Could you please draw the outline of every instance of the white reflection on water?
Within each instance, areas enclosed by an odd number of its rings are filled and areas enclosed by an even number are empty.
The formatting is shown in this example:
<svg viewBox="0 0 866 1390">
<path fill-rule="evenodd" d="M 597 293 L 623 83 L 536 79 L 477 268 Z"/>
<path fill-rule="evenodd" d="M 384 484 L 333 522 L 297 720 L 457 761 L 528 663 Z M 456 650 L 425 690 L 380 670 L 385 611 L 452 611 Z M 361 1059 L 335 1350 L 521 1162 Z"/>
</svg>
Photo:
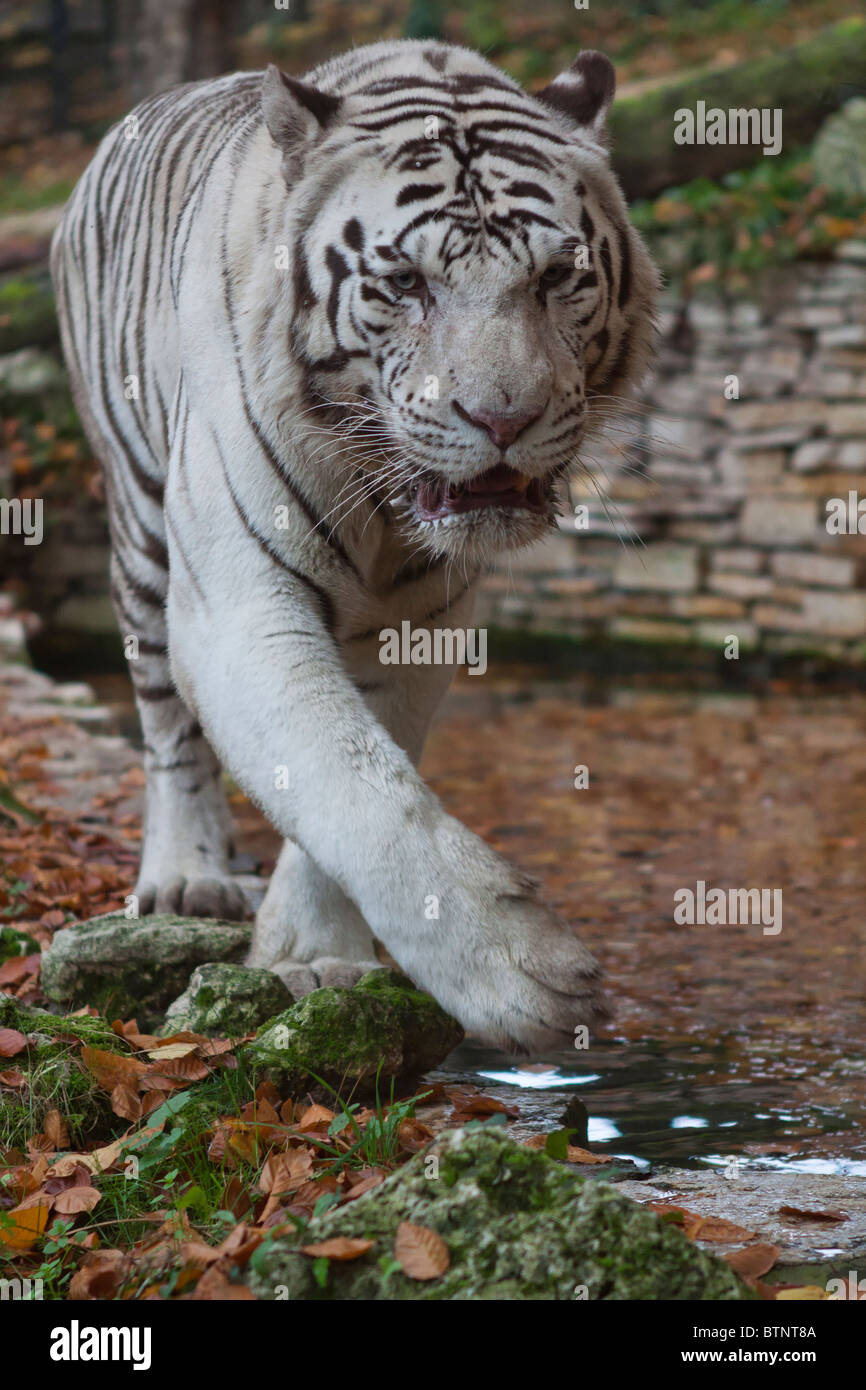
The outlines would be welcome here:
<svg viewBox="0 0 866 1390">
<path fill-rule="evenodd" d="M 487 1079 L 525 1088 L 538 1089 L 559 1089 L 572 1086 L 581 1085 L 600 1080 L 602 1075 L 598 1073 L 589 1073 L 579 1076 L 562 1074 L 558 1068 L 553 1067 L 547 1070 L 535 1072 L 516 1068 L 502 1071 L 480 1070 L 478 1075 Z"/>
</svg>

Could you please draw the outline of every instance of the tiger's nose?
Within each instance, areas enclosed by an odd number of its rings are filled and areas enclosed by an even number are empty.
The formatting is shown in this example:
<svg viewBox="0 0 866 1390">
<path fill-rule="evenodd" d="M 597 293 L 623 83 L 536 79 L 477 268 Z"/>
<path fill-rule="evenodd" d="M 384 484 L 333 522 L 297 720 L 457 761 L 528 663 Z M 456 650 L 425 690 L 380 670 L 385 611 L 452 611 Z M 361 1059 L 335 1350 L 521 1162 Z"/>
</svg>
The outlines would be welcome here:
<svg viewBox="0 0 866 1390">
<path fill-rule="evenodd" d="M 500 449 L 506 449 L 527 427 L 541 416 L 543 410 L 518 413 L 498 413 L 481 409 L 471 414 L 455 400 L 452 405 L 460 417 L 485 432 Z"/>
</svg>

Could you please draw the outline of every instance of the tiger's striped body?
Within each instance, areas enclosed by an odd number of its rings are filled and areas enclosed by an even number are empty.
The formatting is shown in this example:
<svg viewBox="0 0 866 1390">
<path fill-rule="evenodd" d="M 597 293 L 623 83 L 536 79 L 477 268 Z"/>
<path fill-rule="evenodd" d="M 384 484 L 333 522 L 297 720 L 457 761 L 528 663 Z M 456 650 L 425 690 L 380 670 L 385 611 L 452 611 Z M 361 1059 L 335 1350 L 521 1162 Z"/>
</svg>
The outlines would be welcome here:
<svg viewBox="0 0 866 1390">
<path fill-rule="evenodd" d="M 450 668 L 380 665 L 380 629 L 466 626 L 483 560 L 499 546 L 525 544 L 551 527 L 557 491 L 585 431 L 588 398 L 619 393 L 641 369 L 651 342 L 655 274 L 627 218 L 599 136 L 607 101 L 605 60 L 592 60 L 549 88 L 544 102 L 525 94 L 474 53 L 442 45 L 394 42 L 356 50 L 300 82 L 276 74 L 238 74 L 153 97 L 108 135 L 72 197 L 51 256 L 65 352 L 84 425 L 105 467 L 112 541 L 112 586 L 122 632 L 139 642 L 131 670 L 145 738 L 148 787 L 140 908 L 235 916 L 245 907 L 228 871 L 229 821 L 219 785 L 222 763 L 288 839 L 259 916 L 251 961 L 275 967 L 296 991 L 355 975 L 375 958 L 371 928 L 406 971 L 470 1027 L 495 1042 L 526 1047 L 564 1034 L 596 1012 L 595 963 L 538 901 L 532 885 L 444 812 L 414 771 L 431 717 L 453 673 Z"/>
</svg>

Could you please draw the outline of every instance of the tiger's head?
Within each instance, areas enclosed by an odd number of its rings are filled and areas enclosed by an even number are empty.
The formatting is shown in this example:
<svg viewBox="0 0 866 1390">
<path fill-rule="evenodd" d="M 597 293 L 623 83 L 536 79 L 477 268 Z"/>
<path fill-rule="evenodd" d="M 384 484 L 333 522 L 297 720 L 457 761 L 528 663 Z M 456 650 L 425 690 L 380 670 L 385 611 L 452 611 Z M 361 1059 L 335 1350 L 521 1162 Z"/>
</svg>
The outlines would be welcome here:
<svg viewBox="0 0 866 1390">
<path fill-rule="evenodd" d="M 578 458 L 593 398 L 620 396 L 644 369 L 653 343 L 658 274 L 632 225 L 605 147 L 605 121 L 616 81 L 607 57 L 583 51 L 569 70 L 542 91 L 530 95 L 472 51 L 432 42 L 400 42 L 362 48 L 317 70 L 303 82 L 269 68 L 261 97 L 267 129 L 283 154 L 282 169 L 293 209 L 294 341 L 304 369 L 307 398 L 342 439 L 353 441 L 363 474 L 351 498 L 370 494 L 434 554 L 481 559 L 497 548 L 528 544 L 551 526 L 562 497 L 561 483 Z"/>
</svg>

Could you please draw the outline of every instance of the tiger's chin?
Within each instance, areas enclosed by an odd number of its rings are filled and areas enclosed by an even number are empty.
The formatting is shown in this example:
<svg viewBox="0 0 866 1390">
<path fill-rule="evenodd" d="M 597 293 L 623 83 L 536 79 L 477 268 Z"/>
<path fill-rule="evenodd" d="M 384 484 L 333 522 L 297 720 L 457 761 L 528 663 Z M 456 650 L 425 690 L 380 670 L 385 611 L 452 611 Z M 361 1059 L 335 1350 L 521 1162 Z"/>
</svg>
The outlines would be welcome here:
<svg viewBox="0 0 866 1390">
<path fill-rule="evenodd" d="M 412 520 L 428 549 L 438 556 L 450 556 L 482 562 L 496 551 L 521 547 L 535 543 L 556 524 L 555 476 L 534 478 L 501 464 L 462 484 L 429 473 L 416 486 L 410 505 Z"/>
</svg>

